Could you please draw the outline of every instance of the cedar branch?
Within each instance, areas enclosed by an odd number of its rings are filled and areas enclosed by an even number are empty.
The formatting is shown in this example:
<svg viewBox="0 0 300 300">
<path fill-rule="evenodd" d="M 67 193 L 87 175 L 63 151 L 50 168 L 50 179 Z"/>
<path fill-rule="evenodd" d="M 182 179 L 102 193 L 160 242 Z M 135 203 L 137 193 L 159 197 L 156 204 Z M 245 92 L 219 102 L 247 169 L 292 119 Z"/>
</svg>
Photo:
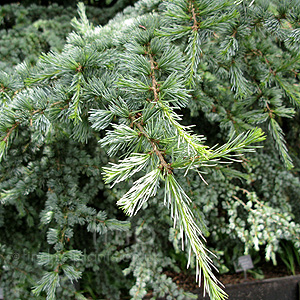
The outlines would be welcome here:
<svg viewBox="0 0 300 300">
<path fill-rule="evenodd" d="M 151 145 L 154 153 L 158 156 L 159 159 L 161 164 L 161 168 L 164 169 L 170 174 L 172 173 L 172 167 L 166 161 L 162 153 L 158 148 L 156 143 L 148 136 L 143 127 L 139 122 L 136 122 L 136 120 L 134 116 L 131 116 L 132 123 L 136 125 L 142 135 L 144 135 Z"/>
<path fill-rule="evenodd" d="M 192 28 L 193 31 L 198 31 L 199 27 L 199 24 L 197 20 L 197 13 L 195 12 L 195 8 L 192 2 L 190 4 L 190 11 L 192 14 L 192 18 L 191 18 L 193 21 L 194 22 Z"/>
<path fill-rule="evenodd" d="M 159 101 L 159 97 L 158 94 L 159 90 L 157 81 L 156 80 L 155 73 L 155 69 L 158 69 L 155 66 L 155 62 L 152 55 L 150 54 L 149 54 L 151 70 L 151 76 L 150 74 L 152 81 L 152 85 L 151 90 L 153 91 L 154 97 L 154 101 L 157 102 Z"/>
<path fill-rule="evenodd" d="M 164 157 L 161 152 L 158 148 L 156 143 L 151 139 L 149 137 L 144 130 L 144 129 L 141 124 L 137 122 L 136 125 L 140 131 L 147 139 L 150 143 L 152 147 L 154 152 L 158 157 L 159 158 L 161 163 L 161 167 L 167 171 L 170 175 L 172 173 L 172 169 L 170 165 L 166 162 Z M 154 101 L 157 102 L 159 101 L 159 95 L 158 97 L 159 89 L 158 84 L 155 75 L 155 69 L 157 69 L 156 65 L 155 67 L 155 62 L 152 55 L 151 54 L 149 50 L 149 55 L 151 71 L 152 86 L 151 88 L 153 92 L 154 96 Z"/>
<path fill-rule="evenodd" d="M 8 131 L 6 135 L 3 140 L 6 144 L 11 134 L 15 128 L 19 126 L 20 123 L 18 122 L 16 122 Z"/>
</svg>

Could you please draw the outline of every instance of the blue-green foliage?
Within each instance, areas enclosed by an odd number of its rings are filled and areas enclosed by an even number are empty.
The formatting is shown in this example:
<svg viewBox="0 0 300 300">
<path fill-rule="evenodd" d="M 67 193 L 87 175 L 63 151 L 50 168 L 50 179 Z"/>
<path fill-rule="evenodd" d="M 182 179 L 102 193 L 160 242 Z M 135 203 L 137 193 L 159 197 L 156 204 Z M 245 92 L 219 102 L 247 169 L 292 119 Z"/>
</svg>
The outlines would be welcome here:
<svg viewBox="0 0 300 300">
<path fill-rule="evenodd" d="M 0 221 L 1 231 L 0 260 L 4 267 L 0 270 L 1 284 L 10 299 L 82 299 L 86 297 L 116 299 L 141 299 L 151 291 L 153 299 L 166 296 L 170 299 L 194 299 L 194 295 L 186 293 L 166 275 L 166 271 L 181 272 L 188 263 L 192 268 L 189 274 L 202 271 L 206 290 L 214 300 L 225 297 L 211 270 L 212 260 L 223 273 L 232 268 L 232 259 L 244 253 L 265 253 L 265 260 L 277 261 L 276 253 L 282 253 L 282 241 L 290 241 L 299 251 L 299 158 L 299 127 L 297 123 L 299 104 L 299 25 L 300 7 L 298 2 L 260 1 L 206 1 L 198 0 L 152 1 L 142 0 L 115 17 L 105 26 L 94 27 L 85 15 L 84 7 L 79 5 L 80 19 L 71 21 L 76 31 L 69 34 L 65 45 L 49 52 L 36 41 L 36 53 L 44 51 L 34 68 L 23 62 L 10 72 L 0 72 L 1 117 L 0 122 L 0 153 L 2 159 L 0 169 Z M 264 147 L 253 151 L 251 143 L 260 141 Z M 218 259 L 209 254 L 206 248 L 218 255 Z M 268 137 L 264 143 L 261 128 Z"/>
<path fill-rule="evenodd" d="M 0 41 L 1 45 L 0 52 L 0 69 L 10 72 L 13 66 L 25 60 L 30 64 L 35 64 L 42 52 L 46 53 L 51 50 L 60 52 L 63 48 L 65 44 L 67 35 L 72 31 L 71 21 L 74 17 L 75 5 L 71 6 L 61 6 L 55 3 L 51 4 L 46 8 L 36 4 L 25 6 L 19 3 L 15 3 L 8 5 L 0 5 Z M 124 0 L 109 8 L 100 8 L 88 6 L 86 9 L 89 20 L 96 24 L 106 24 L 114 15 L 128 4 L 128 1 Z"/>
</svg>

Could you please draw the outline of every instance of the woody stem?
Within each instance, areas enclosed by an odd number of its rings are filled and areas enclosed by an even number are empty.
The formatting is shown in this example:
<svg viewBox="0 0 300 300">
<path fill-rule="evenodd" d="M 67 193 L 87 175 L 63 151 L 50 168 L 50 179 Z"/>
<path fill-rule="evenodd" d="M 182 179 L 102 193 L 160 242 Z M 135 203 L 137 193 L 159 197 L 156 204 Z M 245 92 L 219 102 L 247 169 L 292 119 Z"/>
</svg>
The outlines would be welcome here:
<svg viewBox="0 0 300 300">
<path fill-rule="evenodd" d="M 146 137 L 147 141 L 148 140 L 152 147 L 153 151 L 158 157 L 160 161 L 161 165 L 161 167 L 171 174 L 172 173 L 172 169 L 171 167 L 166 161 L 160 150 L 158 148 L 156 143 L 148 136 L 143 127 L 139 122 L 134 122 L 136 121 L 135 117 L 132 116 L 130 117 L 132 121 L 136 126 L 139 130 L 142 135 Z"/>
</svg>

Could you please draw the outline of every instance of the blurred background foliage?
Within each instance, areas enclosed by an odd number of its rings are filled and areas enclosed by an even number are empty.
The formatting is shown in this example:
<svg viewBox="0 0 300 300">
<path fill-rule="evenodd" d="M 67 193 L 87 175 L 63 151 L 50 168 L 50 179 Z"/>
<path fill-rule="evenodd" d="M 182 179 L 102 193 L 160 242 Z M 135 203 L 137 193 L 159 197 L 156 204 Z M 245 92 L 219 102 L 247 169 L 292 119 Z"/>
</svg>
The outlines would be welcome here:
<svg viewBox="0 0 300 300">
<path fill-rule="evenodd" d="M 72 30 L 71 21 L 74 17 L 74 13 L 78 4 L 74 1 L 1 1 L 0 10 L 0 68 L 3 70 L 8 70 L 24 60 L 30 64 L 34 64 L 43 51 L 45 53 L 51 50 L 57 51 L 61 51 L 65 43 L 66 37 Z M 113 17 L 127 6 L 132 4 L 137 1 L 129 0 L 120 0 L 118 1 L 87 1 L 86 12 L 90 21 L 95 24 L 104 25 Z M 2 5 L 6 2 L 9 4 Z"/>
<path fill-rule="evenodd" d="M 25 0 L 17 1 L 2 0 L 1 5 L 8 4 L 18 3 L 24 6 L 29 6 L 33 4 L 35 4 L 39 6 L 50 6 L 54 4 L 56 4 L 62 6 L 69 6 L 76 7 L 77 3 L 76 1 L 68 0 L 56 0 L 52 1 L 46 0 Z M 118 3 L 117 7 L 122 1 L 122 4 L 121 4 L 123 8 L 129 5 L 133 5 L 136 0 L 121 1 L 119 0 L 87 0 L 83 1 L 80 2 L 83 2 L 86 6 L 90 6 L 106 8 L 114 6 Z"/>
</svg>

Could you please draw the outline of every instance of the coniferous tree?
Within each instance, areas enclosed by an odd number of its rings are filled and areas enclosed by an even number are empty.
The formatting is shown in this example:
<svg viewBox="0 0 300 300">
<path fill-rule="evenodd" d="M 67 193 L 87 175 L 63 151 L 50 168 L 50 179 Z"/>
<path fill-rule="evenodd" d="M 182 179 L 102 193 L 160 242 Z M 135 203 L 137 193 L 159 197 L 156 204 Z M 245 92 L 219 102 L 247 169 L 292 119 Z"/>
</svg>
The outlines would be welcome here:
<svg viewBox="0 0 300 300">
<path fill-rule="evenodd" d="M 147 293 L 146 283 L 151 285 L 155 295 L 173 294 L 177 287 L 165 276 L 156 274 L 164 267 L 176 268 L 170 259 L 165 259 L 163 250 L 156 251 L 144 241 L 152 237 L 148 232 L 143 239 L 140 231 L 144 224 L 142 210 L 152 231 L 159 225 L 172 225 L 170 240 L 187 253 L 187 265 L 195 266 L 197 280 L 212 299 L 226 299 L 225 294 L 215 274 L 212 254 L 205 244 L 205 238 L 212 227 L 219 237 L 234 229 L 245 246 L 246 251 L 253 245 L 258 250 L 260 244 L 266 243 L 266 258 L 274 260 L 282 234 L 276 237 L 270 232 L 287 230 L 289 237 L 299 249 L 299 224 L 292 221 L 292 206 L 287 201 L 282 214 L 276 201 L 272 205 L 258 200 L 257 189 L 249 190 L 255 176 L 254 170 L 265 153 L 257 158 L 253 154 L 256 143 L 265 140 L 263 130 L 268 136 L 265 148 L 279 150 L 273 159 L 289 168 L 294 166 L 280 125 L 284 118 L 294 118 L 299 102 L 299 28 L 300 5 L 295 2 L 291 7 L 290 2 L 204 1 L 175 0 L 171 1 L 140 1 L 103 27 L 93 27 L 86 17 L 83 5 L 79 5 L 80 20 L 75 19 L 71 22 L 77 31 L 70 34 L 61 53 L 52 52 L 43 54 L 35 67 L 31 68 L 24 63 L 18 66 L 12 74 L 1 72 L 1 109 L 0 132 L 2 205 L 15 205 L 20 216 L 24 216 L 30 228 L 36 229 L 39 216 L 44 230 L 36 246 L 39 264 L 45 271 L 37 283 L 39 269 L 22 270 L 27 274 L 32 274 L 34 298 L 46 292 L 47 300 L 56 299 L 56 295 L 86 299 L 70 282 L 85 278 L 86 267 L 81 246 L 76 239 L 82 226 L 101 235 L 110 234 L 112 248 L 102 248 L 102 254 L 107 252 L 115 268 L 118 262 L 131 257 L 131 262 L 125 272 L 134 272 L 137 279 L 130 291 L 132 299 L 142 299 Z M 215 127 L 219 125 L 221 136 L 209 137 L 212 142 L 222 142 L 222 146 L 209 147 L 201 133 L 201 121 L 195 120 L 197 127 L 193 128 L 186 115 L 187 108 Z M 206 213 L 220 205 L 227 212 L 230 225 L 222 231 L 222 224 L 225 220 L 214 215 L 218 230 L 208 223 Z M 137 241 L 126 247 L 124 236 L 130 236 L 129 219 L 134 226 Z M 8 267 L 21 269 L 10 261 L 8 245 L 2 245 Z M 112 204 L 117 198 L 117 204 L 131 219 L 120 215 Z M 219 186 L 215 194 L 207 185 Z M 104 275 L 103 284 L 109 284 L 109 275 Z M 265 222 L 260 221 L 263 214 L 270 216 Z M 181 291 L 178 299 L 190 296 Z M 163 242 L 153 236 L 152 244 Z M 238 183 L 235 178 L 243 179 L 248 183 Z M 152 263 L 165 261 L 161 267 Z M 298 179 L 289 174 L 297 186 Z M 140 251 L 145 251 L 145 257 L 139 257 Z M 43 241 L 43 234 L 46 238 L 49 248 Z M 92 247 L 100 247 L 96 242 Z"/>
</svg>

